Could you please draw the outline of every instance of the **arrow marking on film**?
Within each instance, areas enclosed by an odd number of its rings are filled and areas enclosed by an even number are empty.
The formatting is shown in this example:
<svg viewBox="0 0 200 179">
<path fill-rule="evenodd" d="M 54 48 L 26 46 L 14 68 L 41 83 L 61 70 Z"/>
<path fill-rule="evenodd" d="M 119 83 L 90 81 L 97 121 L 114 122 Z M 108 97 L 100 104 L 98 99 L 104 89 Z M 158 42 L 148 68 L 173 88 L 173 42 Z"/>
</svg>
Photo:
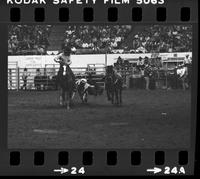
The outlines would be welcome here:
<svg viewBox="0 0 200 179">
<path fill-rule="evenodd" d="M 62 169 L 54 169 L 55 174 L 57 172 L 58 172 L 62 174 L 67 173 L 69 170 L 65 168 L 60 168 Z"/>
<path fill-rule="evenodd" d="M 153 168 L 155 169 L 147 169 L 147 172 L 153 172 L 155 174 L 159 173 L 163 170 L 162 169 L 155 167 Z"/>
</svg>

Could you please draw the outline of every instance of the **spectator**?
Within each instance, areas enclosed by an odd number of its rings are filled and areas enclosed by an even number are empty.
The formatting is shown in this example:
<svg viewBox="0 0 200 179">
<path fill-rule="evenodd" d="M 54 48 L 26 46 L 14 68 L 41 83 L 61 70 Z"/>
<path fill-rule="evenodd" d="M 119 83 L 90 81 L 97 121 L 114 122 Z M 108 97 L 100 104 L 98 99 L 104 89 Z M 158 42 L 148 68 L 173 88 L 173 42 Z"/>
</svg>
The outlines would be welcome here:
<svg viewBox="0 0 200 179">
<path fill-rule="evenodd" d="M 42 75 L 39 68 L 36 70 L 36 76 L 34 78 L 34 83 L 36 90 L 41 90 L 42 79 Z"/>
<path fill-rule="evenodd" d="M 50 34 L 51 28 L 51 26 L 49 25 L 35 25 L 11 25 L 13 26 L 9 26 L 8 45 L 9 53 L 12 54 L 26 54 L 30 52 L 32 54 L 46 54 L 47 47 L 49 46 L 48 38 Z"/>
<path fill-rule="evenodd" d="M 153 26 L 146 26 L 144 29 L 134 35 L 133 40 L 133 49 L 137 51 L 137 52 L 141 52 L 144 53 L 143 50 L 147 50 L 144 52 L 175 52 L 192 51 L 192 26 L 183 26 L 179 25 L 167 26 L 155 25 Z"/>
<path fill-rule="evenodd" d="M 143 69 L 144 65 L 144 59 L 143 61 L 142 57 L 139 57 L 138 61 L 137 62 L 137 66 L 138 70 L 142 71 L 141 70 Z"/>
<path fill-rule="evenodd" d="M 145 85 L 145 89 L 148 90 L 149 90 L 150 80 L 151 70 L 150 72 L 150 67 L 147 63 L 147 65 L 145 65 L 144 72 Z"/>
<path fill-rule="evenodd" d="M 111 53 L 116 53 L 116 50 L 120 49 L 124 49 L 128 53 L 149 53 L 164 52 L 162 53 L 171 52 L 185 52 L 192 51 L 192 26 L 176 25 L 153 25 L 140 27 L 138 31 L 130 25 L 126 25 L 104 26 L 88 26 L 90 25 L 72 26 L 71 25 L 66 27 L 63 42 L 71 43 L 71 48 L 78 49 L 90 49 L 94 53 L 101 53 L 102 50 Z M 50 35 L 52 27 L 51 25 L 10 25 L 9 28 L 8 46 L 9 54 L 24 54 L 28 53 L 33 54 L 38 54 L 45 55 L 49 44 L 48 39 Z"/>
<path fill-rule="evenodd" d="M 184 65 L 187 66 L 190 64 L 191 64 L 191 57 L 190 59 L 188 53 L 184 59 Z"/>
<path fill-rule="evenodd" d="M 124 61 L 121 57 L 122 56 L 119 56 L 117 62 L 117 64 L 121 65 L 125 62 Z"/>
<path fill-rule="evenodd" d="M 29 75 L 30 77 L 30 75 L 27 70 L 27 68 L 24 68 L 24 71 L 22 77 L 23 81 L 23 85 L 21 89 L 23 90 L 27 90 L 27 79 Z"/>
</svg>

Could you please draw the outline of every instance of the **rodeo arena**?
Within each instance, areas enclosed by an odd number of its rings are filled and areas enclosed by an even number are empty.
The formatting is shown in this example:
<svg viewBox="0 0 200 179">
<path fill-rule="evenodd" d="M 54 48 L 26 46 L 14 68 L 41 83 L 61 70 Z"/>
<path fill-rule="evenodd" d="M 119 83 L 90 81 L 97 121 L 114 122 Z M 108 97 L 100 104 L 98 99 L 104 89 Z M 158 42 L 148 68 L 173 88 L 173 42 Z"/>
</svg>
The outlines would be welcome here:
<svg viewBox="0 0 200 179">
<path fill-rule="evenodd" d="M 8 29 L 8 128 L 8 148 L 55 148 L 154 148 L 184 148 L 190 145 L 191 82 L 192 64 L 192 26 L 179 25 L 65 25 L 10 25 Z"/>
</svg>

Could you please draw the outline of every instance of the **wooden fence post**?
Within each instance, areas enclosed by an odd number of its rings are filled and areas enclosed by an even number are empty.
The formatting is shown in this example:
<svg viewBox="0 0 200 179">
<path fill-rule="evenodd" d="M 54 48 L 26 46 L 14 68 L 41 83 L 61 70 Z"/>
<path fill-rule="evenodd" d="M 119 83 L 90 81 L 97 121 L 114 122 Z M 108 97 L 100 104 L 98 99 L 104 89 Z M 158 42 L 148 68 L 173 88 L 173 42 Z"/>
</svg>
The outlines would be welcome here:
<svg viewBox="0 0 200 179">
<path fill-rule="evenodd" d="M 107 66 L 107 52 L 105 55 L 105 66 Z"/>
</svg>

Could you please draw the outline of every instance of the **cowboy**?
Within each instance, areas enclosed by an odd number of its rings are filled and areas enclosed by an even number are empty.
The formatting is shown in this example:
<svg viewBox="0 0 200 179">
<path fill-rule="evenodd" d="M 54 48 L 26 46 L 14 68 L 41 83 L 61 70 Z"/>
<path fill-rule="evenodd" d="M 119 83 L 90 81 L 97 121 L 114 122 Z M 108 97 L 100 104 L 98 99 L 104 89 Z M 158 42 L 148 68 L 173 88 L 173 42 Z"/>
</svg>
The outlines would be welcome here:
<svg viewBox="0 0 200 179">
<path fill-rule="evenodd" d="M 34 78 L 34 83 L 36 90 L 41 90 L 41 85 L 43 80 L 42 79 L 42 74 L 39 68 L 37 69 L 36 70 L 36 76 Z"/>
<path fill-rule="evenodd" d="M 27 72 L 27 68 L 24 68 L 24 71 L 22 77 L 24 83 L 21 89 L 23 89 L 27 90 L 27 80 L 28 76 L 29 76 L 31 75 Z"/>
<path fill-rule="evenodd" d="M 181 65 L 179 65 L 177 69 L 177 73 L 181 79 L 186 73 L 186 68 Z"/>
<path fill-rule="evenodd" d="M 142 57 L 139 57 L 138 61 L 137 62 L 137 66 L 140 71 L 143 69 L 144 65 L 144 59 L 143 61 Z"/>
<path fill-rule="evenodd" d="M 69 47 L 65 45 L 64 48 L 63 53 L 61 53 L 55 58 L 54 59 L 55 62 L 60 63 L 60 67 L 59 69 L 58 76 L 61 76 L 66 75 L 67 68 L 71 76 L 73 81 L 74 81 L 73 88 L 75 92 L 76 88 L 75 81 L 75 76 L 70 67 L 71 63 L 72 65 L 71 56 L 71 48 L 69 48 Z"/>
<path fill-rule="evenodd" d="M 76 82 L 76 84 L 78 87 L 82 84 L 84 87 L 83 92 L 84 92 L 90 87 L 94 87 L 94 86 L 89 84 L 87 80 L 88 79 L 82 78 L 80 80 L 79 78 Z"/>
<path fill-rule="evenodd" d="M 119 72 L 118 72 L 116 68 L 113 68 L 114 75 L 116 78 L 117 79 L 121 79 L 122 78 L 122 74 Z"/>
<path fill-rule="evenodd" d="M 177 74 L 179 77 L 179 78 L 182 82 L 182 86 L 184 90 L 188 89 L 189 87 L 188 80 L 187 67 L 181 65 L 179 66 L 178 66 L 177 70 Z"/>
<path fill-rule="evenodd" d="M 184 59 L 184 62 L 183 62 L 186 67 L 188 65 L 191 64 L 191 58 L 190 60 L 188 53 Z"/>
<path fill-rule="evenodd" d="M 187 67 L 186 68 L 186 73 L 188 76 L 188 71 L 192 63 L 191 61 L 191 57 L 190 59 L 188 54 L 187 54 L 183 62 L 183 66 Z"/>
<path fill-rule="evenodd" d="M 122 60 L 121 56 L 119 56 L 117 62 L 117 63 L 121 65 L 122 63 L 123 65 L 123 58 Z"/>
<path fill-rule="evenodd" d="M 39 67 L 36 71 L 36 76 L 41 76 L 41 73 Z"/>
<path fill-rule="evenodd" d="M 122 74 L 118 71 L 117 71 L 116 67 L 110 66 L 108 66 L 106 72 L 106 73 L 109 77 L 109 75 L 114 75 L 114 76 L 116 80 L 114 83 L 115 83 L 119 80 L 122 79 Z"/>
<path fill-rule="evenodd" d="M 146 90 L 149 90 L 150 80 L 152 77 L 153 74 L 152 71 L 153 73 L 152 68 L 148 63 L 145 63 L 144 72 L 144 76 L 146 87 L 145 86 Z"/>
<path fill-rule="evenodd" d="M 149 63 L 149 58 L 146 56 L 145 55 L 144 61 L 144 65 L 148 65 Z"/>
</svg>

